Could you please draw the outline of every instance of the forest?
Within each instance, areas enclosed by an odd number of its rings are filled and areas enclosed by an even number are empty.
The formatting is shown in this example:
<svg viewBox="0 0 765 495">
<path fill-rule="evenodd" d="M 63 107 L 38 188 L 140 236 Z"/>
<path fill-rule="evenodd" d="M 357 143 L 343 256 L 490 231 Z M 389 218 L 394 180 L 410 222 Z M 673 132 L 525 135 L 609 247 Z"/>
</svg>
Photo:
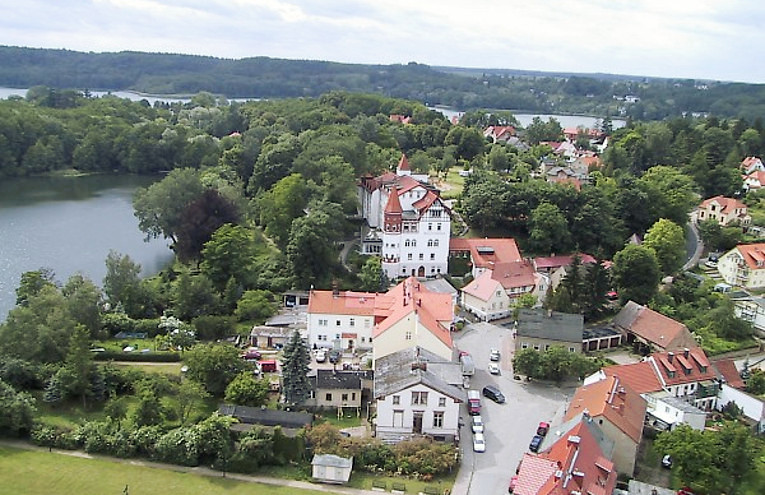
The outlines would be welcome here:
<svg viewBox="0 0 765 495">
<path fill-rule="evenodd" d="M 751 121 L 765 117 L 765 85 L 715 81 L 587 74 L 542 73 L 518 70 L 491 70 L 432 67 L 414 62 L 395 65 L 345 64 L 325 61 L 291 60 L 257 57 L 234 60 L 200 56 L 133 52 L 95 53 L 2 46 L 0 50 L 0 85 L 19 88 L 41 85 L 62 89 L 93 90 L 129 90 L 153 94 L 191 94 L 206 91 L 229 98 L 266 98 L 315 97 L 336 90 L 379 94 L 388 97 L 408 99 L 431 105 L 446 105 L 463 111 L 485 108 L 531 112 L 621 117 L 639 120 L 652 120 L 689 115 L 714 115 L 720 117 L 743 117 Z"/>
</svg>

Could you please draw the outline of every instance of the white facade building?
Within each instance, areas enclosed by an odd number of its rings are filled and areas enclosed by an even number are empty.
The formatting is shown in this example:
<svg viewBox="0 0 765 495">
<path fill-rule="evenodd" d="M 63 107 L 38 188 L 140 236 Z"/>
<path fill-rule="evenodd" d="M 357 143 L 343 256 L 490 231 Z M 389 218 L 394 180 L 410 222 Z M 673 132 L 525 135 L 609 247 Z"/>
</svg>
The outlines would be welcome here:
<svg viewBox="0 0 765 495">
<path fill-rule="evenodd" d="M 412 176 L 406 155 L 402 155 L 396 173 L 388 173 L 374 178 L 366 177 L 361 179 L 359 191 L 362 216 L 366 219 L 370 229 L 363 241 L 363 254 L 376 254 L 382 256 L 382 267 L 387 277 L 391 279 L 410 276 L 431 277 L 447 272 L 451 220 L 450 211 L 441 198 L 438 190 L 427 182 L 427 176 Z"/>
</svg>

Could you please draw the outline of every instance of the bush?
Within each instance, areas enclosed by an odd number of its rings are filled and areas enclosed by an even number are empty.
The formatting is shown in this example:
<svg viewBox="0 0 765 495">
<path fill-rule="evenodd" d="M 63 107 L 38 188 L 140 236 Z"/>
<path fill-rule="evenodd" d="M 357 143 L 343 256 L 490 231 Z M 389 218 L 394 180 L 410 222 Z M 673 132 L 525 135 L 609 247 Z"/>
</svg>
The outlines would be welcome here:
<svg viewBox="0 0 765 495">
<path fill-rule="evenodd" d="M 99 361 L 117 361 L 140 362 L 179 362 L 181 358 L 180 354 L 172 352 L 152 353 L 123 353 L 111 351 L 104 351 L 106 352 L 94 353 L 94 360 Z"/>
<path fill-rule="evenodd" d="M 228 316 L 203 315 L 196 318 L 190 322 L 196 331 L 197 337 L 201 340 L 216 340 L 224 338 L 232 334 L 235 323 L 235 318 Z"/>
<path fill-rule="evenodd" d="M 191 428 L 177 428 L 163 435 L 156 443 L 154 457 L 159 461 L 188 466 L 198 466 L 199 458 L 196 430 Z"/>
</svg>

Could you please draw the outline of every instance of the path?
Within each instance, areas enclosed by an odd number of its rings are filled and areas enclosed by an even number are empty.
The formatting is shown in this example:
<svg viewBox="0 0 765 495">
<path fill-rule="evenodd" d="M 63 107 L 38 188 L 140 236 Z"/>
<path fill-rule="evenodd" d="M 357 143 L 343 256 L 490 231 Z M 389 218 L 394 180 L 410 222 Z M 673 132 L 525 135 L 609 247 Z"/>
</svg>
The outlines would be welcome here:
<svg viewBox="0 0 765 495">
<path fill-rule="evenodd" d="M 317 484 L 301 481 L 261 476 L 253 476 L 234 473 L 225 473 L 226 478 L 243 482 L 292 487 L 292 488 L 337 494 L 352 495 L 379 495 L 379 492 L 332 485 Z M 88 459 L 96 459 L 104 461 L 178 472 L 195 474 L 201 476 L 220 478 L 224 476 L 223 472 L 200 466 L 194 467 L 181 466 L 136 459 L 125 459 L 99 455 L 94 455 L 79 451 L 72 451 L 56 449 L 51 449 L 51 454 L 65 455 Z M 0 440 L 0 446 L 34 451 L 49 452 L 48 448 L 35 446 L 25 442 L 5 440 Z"/>
<path fill-rule="evenodd" d="M 699 236 L 695 221 L 695 212 L 693 212 L 690 217 L 686 236 L 686 252 L 687 254 L 685 263 L 682 268 L 682 271 L 690 270 L 698 264 L 704 248 L 704 245 Z"/>
<path fill-rule="evenodd" d="M 343 241 L 343 247 L 339 255 L 339 259 L 344 268 L 350 272 L 352 272 L 351 267 L 347 263 L 347 258 L 349 253 L 352 248 L 359 244 L 358 238 L 354 238 L 349 240 Z"/>
</svg>

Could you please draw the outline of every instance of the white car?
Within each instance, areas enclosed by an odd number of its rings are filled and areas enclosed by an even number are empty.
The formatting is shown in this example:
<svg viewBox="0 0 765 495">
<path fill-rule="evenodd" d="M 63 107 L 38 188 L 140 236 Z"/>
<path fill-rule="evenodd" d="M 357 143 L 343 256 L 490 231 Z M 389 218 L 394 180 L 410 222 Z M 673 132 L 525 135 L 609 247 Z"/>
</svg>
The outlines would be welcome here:
<svg viewBox="0 0 765 495">
<path fill-rule="evenodd" d="M 475 434 L 480 433 L 482 434 L 484 431 L 484 424 L 481 416 L 480 415 L 476 415 L 471 417 L 472 418 L 471 423 L 472 432 Z"/>
<path fill-rule="evenodd" d="M 326 361 L 326 351 L 322 349 L 321 349 L 316 352 L 316 362 L 321 363 Z"/>
<path fill-rule="evenodd" d="M 500 359 L 500 352 L 497 348 L 492 348 L 490 351 L 490 360 L 493 361 L 499 361 Z"/>
<path fill-rule="evenodd" d="M 499 375 L 500 373 L 500 369 L 499 365 L 495 362 L 491 362 L 490 364 L 489 362 L 488 369 L 489 373 L 495 375 Z"/>
<path fill-rule="evenodd" d="M 473 437 L 473 450 L 476 452 L 485 452 L 486 446 L 484 436 L 482 433 L 476 433 Z"/>
</svg>

